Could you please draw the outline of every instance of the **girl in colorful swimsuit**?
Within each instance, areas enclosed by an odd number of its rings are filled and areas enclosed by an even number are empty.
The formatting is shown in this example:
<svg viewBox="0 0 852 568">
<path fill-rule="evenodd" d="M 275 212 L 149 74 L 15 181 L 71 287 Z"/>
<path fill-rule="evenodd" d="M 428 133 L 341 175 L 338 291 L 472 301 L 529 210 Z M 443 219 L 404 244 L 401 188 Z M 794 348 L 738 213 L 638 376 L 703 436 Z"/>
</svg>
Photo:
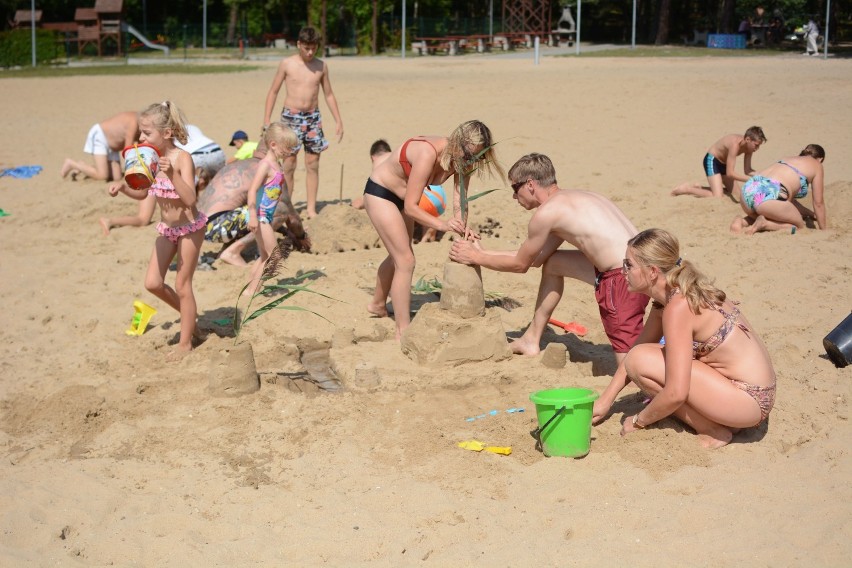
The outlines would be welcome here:
<svg viewBox="0 0 852 568">
<path fill-rule="evenodd" d="M 824 175 L 823 164 L 825 157 L 825 150 L 817 144 L 810 144 L 803 149 L 799 156 L 786 158 L 771 165 L 750 178 L 743 187 L 741 205 L 747 216 L 735 218 L 730 227 L 731 231 L 737 233 L 753 234 L 762 231 L 776 231 L 781 230 L 793 233 L 805 226 L 805 218 L 814 218 L 819 229 L 827 229 L 826 212 L 824 200 Z M 795 200 L 807 197 L 810 185 L 812 192 L 813 212 Z"/>
<path fill-rule="evenodd" d="M 647 427 L 669 416 L 674 416 L 694 428 L 703 447 L 716 448 L 726 445 L 738 429 L 756 426 L 766 419 L 775 402 L 776 376 L 767 349 L 735 302 L 731 300 L 688 260 L 681 258 L 677 238 L 662 229 L 648 229 L 629 239 L 623 267 L 629 290 L 649 295 L 654 301 L 643 330 L 609 385 L 594 405 L 593 422 L 598 423 L 605 418 L 619 392 L 632 380 L 651 399 L 650 403 L 634 416 L 626 417 L 621 431 L 622 435 Z"/>
<path fill-rule="evenodd" d="M 191 155 L 175 146 L 175 141 L 187 143 L 186 122 L 182 113 L 174 103 L 167 101 L 151 105 L 140 114 L 140 141 L 155 146 L 160 153 L 158 173 L 149 189 L 134 189 L 119 181 L 109 187 L 110 196 L 115 196 L 120 192 L 140 201 L 150 195 L 154 196 L 161 210 L 161 221 L 156 228 L 159 234 L 154 246 L 145 279 L 145 288 L 180 313 L 180 335 L 176 351 L 168 355 L 167 360 L 177 360 L 192 350 L 192 339 L 196 332 L 197 307 L 192 287 L 192 280 L 198 261 L 207 219 L 196 207 L 195 171 Z M 176 283 L 174 288 L 165 284 L 165 277 L 174 255 L 178 255 Z"/>
<path fill-rule="evenodd" d="M 480 175 L 494 172 L 502 178 L 504 174 L 496 161 L 493 149 L 494 142 L 490 130 L 482 122 L 474 120 L 463 123 L 454 130 L 449 137 L 431 136 L 420 136 L 409 139 L 375 167 L 367 181 L 364 193 L 364 208 L 389 254 L 378 268 L 374 295 L 367 308 L 371 314 L 381 317 L 387 316 L 386 303 L 389 295 L 394 308 L 397 340 L 410 324 L 410 291 L 415 264 L 412 242 L 414 223 L 443 232 L 452 231 L 462 236 L 472 235 L 477 238 L 467 227 L 467 219 L 462 218 L 460 207 L 460 182 L 469 192 L 469 181 L 474 170 Z M 434 217 L 419 207 L 421 197 L 427 185 L 441 185 L 451 177 L 454 183 L 453 205 L 454 217 L 448 221 Z"/>
<path fill-rule="evenodd" d="M 255 293 L 259 284 L 265 263 L 277 243 L 272 224 L 274 215 L 282 193 L 282 188 L 286 188 L 282 166 L 282 162 L 285 158 L 296 155 L 300 147 L 299 139 L 294 131 L 281 123 L 271 123 L 264 133 L 264 138 L 268 151 L 259 164 L 247 195 L 249 218 L 248 227 L 255 235 L 257 246 L 260 256 L 251 272 L 249 283 L 243 294 L 249 297 Z"/>
</svg>

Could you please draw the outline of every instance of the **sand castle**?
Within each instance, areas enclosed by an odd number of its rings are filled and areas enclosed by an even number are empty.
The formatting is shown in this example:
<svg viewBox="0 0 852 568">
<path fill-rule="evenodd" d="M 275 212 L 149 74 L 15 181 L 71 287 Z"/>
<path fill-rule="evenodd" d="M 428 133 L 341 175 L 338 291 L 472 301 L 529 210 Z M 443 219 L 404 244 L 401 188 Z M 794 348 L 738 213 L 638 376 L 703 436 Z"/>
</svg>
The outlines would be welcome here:
<svg viewBox="0 0 852 568">
<path fill-rule="evenodd" d="M 457 365 L 469 362 L 510 358 L 511 354 L 499 314 L 494 311 L 486 311 L 485 298 L 480 268 L 448 261 L 445 265 L 440 302 L 423 305 L 401 338 L 402 351 L 410 358 L 420 364 L 442 364 Z"/>
</svg>

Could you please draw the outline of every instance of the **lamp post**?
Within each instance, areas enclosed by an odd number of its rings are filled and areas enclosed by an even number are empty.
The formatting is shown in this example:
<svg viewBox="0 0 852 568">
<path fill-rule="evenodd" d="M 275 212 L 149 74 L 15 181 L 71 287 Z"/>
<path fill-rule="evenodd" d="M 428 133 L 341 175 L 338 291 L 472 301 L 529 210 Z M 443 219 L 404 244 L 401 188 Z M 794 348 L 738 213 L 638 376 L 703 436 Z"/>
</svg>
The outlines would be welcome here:
<svg viewBox="0 0 852 568">
<path fill-rule="evenodd" d="M 31 0 L 31 41 L 32 63 L 32 67 L 36 67 L 37 64 L 36 59 L 36 44 L 35 21 L 35 0 Z"/>
</svg>

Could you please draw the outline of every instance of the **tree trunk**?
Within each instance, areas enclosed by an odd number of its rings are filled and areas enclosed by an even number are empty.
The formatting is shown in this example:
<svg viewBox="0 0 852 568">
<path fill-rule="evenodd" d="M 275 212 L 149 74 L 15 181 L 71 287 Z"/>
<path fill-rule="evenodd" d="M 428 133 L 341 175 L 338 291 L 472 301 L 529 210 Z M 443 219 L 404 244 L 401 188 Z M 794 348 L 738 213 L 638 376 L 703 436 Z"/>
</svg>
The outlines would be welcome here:
<svg viewBox="0 0 852 568">
<path fill-rule="evenodd" d="M 313 23 L 312 14 L 313 13 L 312 6 L 312 0 L 307 0 L 306 5 L 307 12 L 306 17 L 306 27 L 313 27 Z"/>
<path fill-rule="evenodd" d="M 671 8 L 671 0 L 661 0 L 659 13 L 657 34 L 656 36 L 655 45 L 660 46 L 667 43 L 669 32 L 669 24 Z"/>
<path fill-rule="evenodd" d="M 372 46 L 372 55 L 378 55 L 378 0 L 373 0 L 372 29 L 371 48 Z"/>
<path fill-rule="evenodd" d="M 234 43 L 238 14 L 239 10 L 238 5 L 235 3 L 231 4 L 227 30 L 226 35 L 226 43 L 229 45 L 233 45 Z"/>
<path fill-rule="evenodd" d="M 721 22 L 718 30 L 722 33 L 729 34 L 737 31 L 738 27 L 734 27 L 734 16 L 736 4 L 736 0 L 724 0 L 722 8 Z"/>
<path fill-rule="evenodd" d="M 327 35 L 327 29 L 326 25 L 327 19 L 327 0 L 322 0 L 321 7 L 320 35 L 322 39 L 325 46 L 327 46 L 330 44 L 329 39 Z"/>
</svg>

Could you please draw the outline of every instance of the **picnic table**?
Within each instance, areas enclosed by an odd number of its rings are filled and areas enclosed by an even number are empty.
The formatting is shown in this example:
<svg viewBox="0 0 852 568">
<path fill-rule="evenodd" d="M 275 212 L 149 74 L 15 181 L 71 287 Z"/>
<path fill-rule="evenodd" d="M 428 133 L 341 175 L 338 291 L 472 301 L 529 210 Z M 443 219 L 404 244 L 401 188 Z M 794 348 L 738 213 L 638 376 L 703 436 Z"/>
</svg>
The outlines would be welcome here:
<svg viewBox="0 0 852 568">
<path fill-rule="evenodd" d="M 415 37 L 411 44 L 412 50 L 421 55 L 429 55 L 433 54 L 437 51 L 445 51 L 449 55 L 456 55 L 459 50 L 459 39 L 455 36 L 444 36 L 440 37 Z"/>
<path fill-rule="evenodd" d="M 489 51 L 492 47 L 499 48 L 505 51 L 517 47 L 534 47 L 535 37 L 540 37 L 543 43 L 550 45 L 558 45 L 559 32 L 547 32 L 520 31 L 522 32 L 503 32 L 492 35 L 482 34 L 448 35 L 436 37 L 415 37 L 411 44 L 411 50 L 421 55 L 431 55 L 437 52 L 444 52 L 450 55 L 456 55 L 467 50 L 474 50 L 479 53 Z"/>
</svg>

